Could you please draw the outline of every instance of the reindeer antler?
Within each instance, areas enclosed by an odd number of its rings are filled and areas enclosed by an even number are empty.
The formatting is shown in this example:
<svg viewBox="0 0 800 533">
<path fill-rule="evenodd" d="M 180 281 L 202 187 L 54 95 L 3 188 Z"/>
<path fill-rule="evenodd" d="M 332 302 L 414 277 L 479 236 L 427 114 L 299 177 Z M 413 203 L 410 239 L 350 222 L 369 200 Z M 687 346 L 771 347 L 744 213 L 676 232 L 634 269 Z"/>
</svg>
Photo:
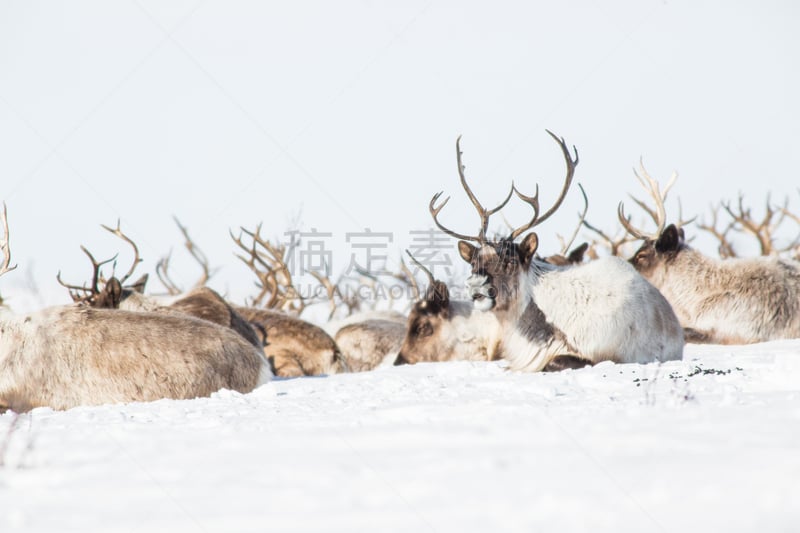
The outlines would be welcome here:
<svg viewBox="0 0 800 533">
<path fill-rule="evenodd" d="M 704 220 L 697 224 L 698 228 L 711 234 L 719 241 L 718 252 L 721 258 L 727 258 L 736 257 L 736 253 L 731 242 L 728 239 L 729 232 L 734 228 L 736 221 L 729 222 L 724 229 L 717 229 L 720 205 L 711 207 L 711 222 L 707 225 Z"/>
<path fill-rule="evenodd" d="M 189 235 L 187 228 L 181 224 L 177 217 L 173 216 L 173 219 L 185 239 L 184 245 L 189 253 L 201 267 L 202 271 L 201 277 L 195 282 L 194 288 L 203 287 L 214 274 L 211 269 L 208 258 Z"/>
<path fill-rule="evenodd" d="M 133 248 L 135 256 L 130 268 L 126 274 L 120 278 L 118 278 L 121 284 L 125 282 L 133 273 L 138 265 L 142 260 L 139 255 L 139 251 L 137 246 L 133 240 L 131 239 L 121 231 L 120 221 L 118 218 L 116 228 L 111 228 L 105 225 L 101 225 L 102 228 L 115 235 L 129 244 Z"/>
<path fill-rule="evenodd" d="M 173 215 L 173 219 L 184 238 L 184 246 L 195 261 L 200 265 L 202 273 L 200 277 L 194 284 L 193 288 L 204 287 L 210 278 L 215 272 L 210 267 L 208 258 L 196 244 L 190 236 L 186 227 L 182 225 L 178 218 Z M 172 280 L 168 271 L 171 259 L 171 250 L 168 255 L 161 258 L 156 265 L 156 274 L 161 282 L 167 290 L 168 294 L 173 295 L 179 294 L 184 291 Z"/>
<path fill-rule="evenodd" d="M 101 297 L 103 291 L 99 288 L 99 284 L 114 281 L 120 286 L 132 275 L 136 267 L 142 260 L 139 255 L 139 251 L 136 243 L 121 231 L 120 223 L 118 219 L 116 229 L 101 224 L 101 227 L 128 243 L 134 250 L 135 257 L 129 270 L 122 278 L 116 278 L 113 273 L 109 280 L 105 280 L 101 271 L 101 266 L 113 262 L 115 267 L 118 254 L 106 260 L 97 261 L 87 248 L 82 245 L 80 247 L 90 260 L 92 264 L 92 277 L 90 286 L 67 284 L 61 278 L 61 271 L 57 275 L 57 282 L 68 289 L 71 297 L 75 303 L 87 303 L 91 305 L 105 306 L 105 299 Z M 146 274 L 141 280 L 137 281 L 134 285 L 142 285 L 146 280 Z"/>
<path fill-rule="evenodd" d="M 655 208 L 650 208 L 645 202 L 630 195 L 631 199 L 645 211 L 654 221 L 657 227 L 655 233 L 647 233 L 640 229 L 636 228 L 632 225 L 629 217 L 625 215 L 624 210 L 623 201 L 618 206 L 618 217 L 620 222 L 628 233 L 638 239 L 651 240 L 659 239 L 658 238 L 666 226 L 666 212 L 664 204 L 666 200 L 668 192 L 674 184 L 678 176 L 677 172 L 673 172 L 668 182 L 663 191 L 661 191 L 659 183 L 649 175 L 643 165 L 643 161 L 640 157 L 640 168 L 641 176 L 634 168 L 633 173 L 643 188 L 653 200 L 655 204 Z"/>
<path fill-rule="evenodd" d="M 102 293 L 98 285 L 102 277 L 100 271 L 102 266 L 116 260 L 118 253 L 109 259 L 101 261 L 96 260 L 86 247 L 81 244 L 80 249 L 87 255 L 91 262 L 93 267 L 92 278 L 90 286 L 67 284 L 61 278 L 61 272 L 57 272 L 57 280 L 59 284 L 68 289 L 71 297 L 75 303 L 91 303 Z"/>
<path fill-rule="evenodd" d="M 437 227 L 447 234 L 459 239 L 474 241 L 482 244 L 486 242 L 486 233 L 488 229 L 489 217 L 502 209 L 508 202 L 512 194 L 516 194 L 522 201 L 532 206 L 534 211 L 532 219 L 524 225 L 512 230 L 509 240 L 514 240 L 524 232 L 548 219 L 561 205 L 572 182 L 574 175 L 575 168 L 579 161 L 577 149 L 573 146 L 574 160 L 563 138 L 557 136 L 549 130 L 545 130 L 560 146 L 567 165 L 567 171 L 564 184 L 561 193 L 552 207 L 539 217 L 538 184 L 534 196 L 526 196 L 519 191 L 513 183 L 508 195 L 495 209 L 487 209 L 482 206 L 466 182 L 461 156 L 460 141 L 461 137 L 459 136 L 456 144 L 459 175 L 462 186 L 478 212 L 481 222 L 480 230 L 477 236 L 469 236 L 452 231 L 441 224 L 437 218 L 439 213 L 449 200 L 448 196 L 438 207 L 434 206 L 443 193 L 440 192 L 434 195 L 429 205 L 429 209 Z"/>
<path fill-rule="evenodd" d="M 10 266 L 11 258 L 9 239 L 10 232 L 7 217 L 7 207 L 4 201 L 3 206 L 2 220 L 3 230 L 3 238 L 0 242 L 0 251 L 2 251 L 3 257 L 3 261 L 0 265 L 0 276 L 15 269 L 17 265 Z"/>
<path fill-rule="evenodd" d="M 577 237 L 581 227 L 584 225 L 588 209 L 588 198 L 584 189 L 580 183 L 577 184 L 584 200 L 584 207 L 583 211 L 578 213 L 579 217 L 579 221 L 572 235 L 568 241 L 558 236 L 562 241 L 562 247 L 560 251 L 560 255 L 566 255 Z"/>
<path fill-rule="evenodd" d="M 457 233 L 443 226 L 438 220 L 438 214 L 447 203 L 450 197 L 448 197 L 437 207 L 433 207 L 443 193 L 442 191 L 434 195 L 429 205 L 429 209 L 436 225 L 444 232 L 459 239 L 474 241 L 483 244 L 486 240 L 486 232 L 488 228 L 489 217 L 497 212 L 505 206 L 510 199 L 513 191 L 513 185 L 504 201 L 494 208 L 489 210 L 483 207 L 478 200 L 467 183 L 465 175 L 465 167 L 462 162 L 462 152 L 460 148 L 460 144 L 461 136 L 459 135 L 456 142 L 458 171 L 461 184 L 479 214 L 481 221 L 481 227 L 477 236 L 470 236 Z"/>
<path fill-rule="evenodd" d="M 299 315 L 305 309 L 305 301 L 294 285 L 291 272 L 285 260 L 293 248 L 283 245 L 275 246 L 260 235 L 262 224 L 258 224 L 254 232 L 241 227 L 239 238 L 230 232 L 232 239 L 248 256 L 237 255 L 253 272 L 258 278 L 261 291 L 253 300 L 253 305 L 262 305 L 267 308 L 278 308 L 293 312 Z M 251 246 L 246 245 L 241 238 L 243 234 L 248 236 L 252 242 Z M 265 303 L 261 303 L 268 294 L 269 298 Z"/>
<path fill-rule="evenodd" d="M 425 273 L 428 278 L 430 285 L 433 285 L 435 281 L 435 278 L 432 272 L 414 257 L 408 249 L 404 250 L 413 263 Z"/>
<path fill-rule="evenodd" d="M 158 278 L 167 290 L 167 293 L 174 296 L 183 293 L 182 289 L 172 280 L 169 274 L 169 266 L 172 252 L 170 251 L 167 255 L 159 259 L 155 267 L 155 271 Z"/>
<path fill-rule="evenodd" d="M 560 194 L 550 209 L 540 216 L 539 213 L 539 202 L 538 197 L 539 193 L 538 184 L 537 184 L 534 196 L 525 196 L 512 186 L 513 189 L 519 198 L 533 207 L 534 214 L 529 222 L 513 230 L 509 238 L 512 241 L 529 229 L 533 227 L 537 226 L 549 218 L 560 206 L 565 198 L 573 180 L 575 169 L 579 161 L 577 149 L 573 145 L 574 159 L 573 159 L 563 137 L 559 137 L 549 130 L 545 130 L 559 145 L 562 151 L 567 166 L 567 170 L 563 186 Z"/>
</svg>

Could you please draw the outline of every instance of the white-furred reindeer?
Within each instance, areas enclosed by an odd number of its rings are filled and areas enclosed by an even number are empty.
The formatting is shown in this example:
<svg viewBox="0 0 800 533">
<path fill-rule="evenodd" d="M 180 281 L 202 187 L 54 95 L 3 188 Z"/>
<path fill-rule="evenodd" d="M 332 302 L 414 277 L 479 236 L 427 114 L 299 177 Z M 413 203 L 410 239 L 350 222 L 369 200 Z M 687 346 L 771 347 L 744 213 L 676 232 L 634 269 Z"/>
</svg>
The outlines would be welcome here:
<svg viewBox="0 0 800 533">
<path fill-rule="evenodd" d="M 83 304 L 72 304 L 17 316 L 4 309 L 0 321 L 0 410 L 26 411 L 42 405 L 61 410 L 83 405 L 155 400 L 163 398 L 183 399 L 209 395 L 223 387 L 245 393 L 273 377 L 262 352 L 231 329 L 184 315 L 96 308 Z M 5 261 L 0 266 L 0 275 L 11 270 L 7 219 L 4 207 L 2 221 L 5 232 L 1 247 Z"/>
<path fill-rule="evenodd" d="M 665 195 L 674 181 L 674 176 L 662 192 L 657 181 L 650 177 L 642 166 L 641 171 L 644 177 L 635 174 L 655 202 L 655 210 L 647 209 L 658 226 L 655 232 L 648 233 L 633 226 L 620 205 L 618 211 L 619 220 L 630 234 L 645 241 L 629 261 L 635 269 L 659 289 L 672 306 L 686 332 L 686 341 L 724 344 L 742 344 L 800 337 L 800 263 L 777 257 L 767 257 L 716 259 L 705 256 L 685 242 L 683 229 L 673 224 L 666 225 Z M 636 201 L 642 207 L 644 202 Z"/>
<path fill-rule="evenodd" d="M 456 143 L 458 168 L 461 184 L 479 213 L 481 226 L 477 236 L 463 235 L 450 230 L 439 222 L 438 215 L 448 200 L 435 207 L 441 193 L 434 196 L 429 207 L 435 223 L 444 232 L 459 239 L 458 247 L 462 258 L 472 265 L 472 274 L 466 282 L 475 308 L 495 314 L 503 330 L 502 353 L 513 370 L 540 371 L 558 356 L 574 357 L 591 364 L 606 360 L 637 363 L 681 359 L 684 342 L 683 331 L 667 300 L 625 261 L 615 257 L 602 258 L 585 264 L 568 267 L 557 267 L 535 259 L 539 239 L 535 232 L 528 233 L 519 243 L 515 240 L 528 230 L 547 220 L 560 206 L 571 184 L 578 158 L 576 149 L 574 160 L 564 140 L 547 131 L 559 145 L 568 166 L 565 181 L 559 197 L 547 212 L 540 214 L 538 191 L 531 197 L 522 195 L 513 184 L 508 195 L 500 205 L 489 211 L 481 205 L 467 184 L 461 159 L 460 140 Z M 486 235 L 489 217 L 506 205 L 513 193 L 533 208 L 533 216 L 529 222 L 513 230 L 507 238 L 490 241 Z"/>
</svg>

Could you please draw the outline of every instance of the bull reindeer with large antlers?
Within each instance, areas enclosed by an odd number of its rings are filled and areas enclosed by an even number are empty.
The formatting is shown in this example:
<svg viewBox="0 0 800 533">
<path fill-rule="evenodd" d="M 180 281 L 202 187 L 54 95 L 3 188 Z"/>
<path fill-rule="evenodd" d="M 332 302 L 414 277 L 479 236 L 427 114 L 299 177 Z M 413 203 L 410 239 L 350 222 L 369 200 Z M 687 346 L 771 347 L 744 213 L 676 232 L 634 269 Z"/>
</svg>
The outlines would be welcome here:
<svg viewBox="0 0 800 533">
<path fill-rule="evenodd" d="M 800 337 L 800 264 L 790 260 L 774 257 L 716 259 L 705 256 L 686 243 L 683 229 L 678 225 L 668 224 L 664 202 L 674 177 L 662 192 L 658 183 L 641 167 L 643 178 L 636 173 L 637 177 L 654 202 L 655 209 L 647 208 L 643 202 L 635 201 L 650 214 L 657 226 L 655 232 L 649 233 L 633 226 L 620 203 L 618 211 L 619 220 L 630 234 L 645 241 L 629 261 L 636 270 L 658 288 L 671 304 L 686 332 L 686 339 L 691 342 L 703 342 L 723 344 L 739 344 Z"/>
<path fill-rule="evenodd" d="M 77 406 L 120 402 L 149 401 L 165 398 L 182 399 L 208 395 L 224 387 L 246 393 L 273 376 L 261 350 L 230 329 L 207 321 L 180 314 L 169 314 L 93 307 L 89 300 L 71 305 L 59 306 L 20 316 L 11 315 L 5 308 L 0 321 L 0 412 L 10 409 L 19 412 L 42 406 L 65 409 Z M 0 247 L 4 259 L 0 264 L 0 275 L 11 271 L 7 219 L 4 208 L 2 216 L 3 236 Z M 96 295 L 96 284 L 83 292 Z"/>
<path fill-rule="evenodd" d="M 461 184 L 478 212 L 481 224 L 477 236 L 456 233 L 439 222 L 438 216 L 446 201 L 435 207 L 441 193 L 434 196 L 429 207 L 435 223 L 444 232 L 459 239 L 458 248 L 462 258 L 473 267 L 467 284 L 475 309 L 492 312 L 500 322 L 503 333 L 503 354 L 513 370 L 538 371 L 560 356 L 577 358 L 590 365 L 605 360 L 620 362 L 649 362 L 681 358 L 684 341 L 680 324 L 666 299 L 625 261 L 615 257 L 602 258 L 583 265 L 559 268 L 535 259 L 538 243 L 537 233 L 530 232 L 517 242 L 524 233 L 546 221 L 561 205 L 571 185 L 578 162 L 577 149 L 572 156 L 564 140 L 547 131 L 560 147 L 567 165 L 566 175 L 560 195 L 550 209 L 541 213 L 537 188 L 533 197 L 519 192 L 513 184 L 506 199 L 494 209 L 484 209 L 466 182 L 459 139 L 456 144 L 458 171 Z M 506 238 L 491 240 L 487 238 L 489 217 L 507 204 L 513 194 L 531 206 L 534 214 L 527 223 L 514 229 Z"/>
</svg>

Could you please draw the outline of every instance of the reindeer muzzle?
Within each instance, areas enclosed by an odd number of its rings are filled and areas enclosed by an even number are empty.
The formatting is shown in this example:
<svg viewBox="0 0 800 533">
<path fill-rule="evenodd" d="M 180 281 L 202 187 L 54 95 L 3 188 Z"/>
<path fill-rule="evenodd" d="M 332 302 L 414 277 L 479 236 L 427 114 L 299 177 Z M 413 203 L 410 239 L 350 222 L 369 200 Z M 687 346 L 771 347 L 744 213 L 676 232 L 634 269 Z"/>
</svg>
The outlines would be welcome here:
<svg viewBox="0 0 800 533">
<path fill-rule="evenodd" d="M 476 310 L 483 311 L 487 311 L 493 308 L 495 304 L 496 289 L 490 284 L 488 276 L 475 274 L 468 277 L 466 281 L 466 285 L 468 293 L 473 302 L 473 306 Z"/>
</svg>

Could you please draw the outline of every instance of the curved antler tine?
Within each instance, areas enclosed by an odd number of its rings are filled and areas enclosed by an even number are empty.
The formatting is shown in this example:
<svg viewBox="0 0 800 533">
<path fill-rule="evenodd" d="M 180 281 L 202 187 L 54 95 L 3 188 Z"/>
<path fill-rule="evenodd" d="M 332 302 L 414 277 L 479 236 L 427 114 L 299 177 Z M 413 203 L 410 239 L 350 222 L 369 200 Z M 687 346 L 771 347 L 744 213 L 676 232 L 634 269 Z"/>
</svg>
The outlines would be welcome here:
<svg viewBox="0 0 800 533">
<path fill-rule="evenodd" d="M 416 259 L 407 248 L 404 252 L 410 257 L 411 261 L 427 275 L 429 282 L 431 286 L 435 283 L 435 278 L 431 271 Z"/>
<path fill-rule="evenodd" d="M 482 224 L 478 240 L 481 243 L 485 242 L 486 238 L 486 233 L 488 230 L 489 217 L 494 214 L 501 210 L 509 201 L 514 191 L 513 182 L 511 187 L 505 199 L 498 205 L 494 208 L 490 210 L 483 210 L 482 215 L 481 213 Z"/>
<path fill-rule="evenodd" d="M 634 168 L 634 173 L 641 185 L 653 200 L 655 204 L 655 211 L 646 207 L 644 203 L 634 198 L 637 204 L 644 208 L 654 220 L 657 227 L 655 235 L 659 236 L 666 226 L 666 217 L 665 202 L 668 192 L 675 182 L 677 178 L 677 172 L 673 173 L 663 192 L 661 190 L 658 181 L 651 177 L 643 165 L 643 158 L 640 156 L 640 171 L 644 177 L 640 176 L 638 172 Z"/>
<path fill-rule="evenodd" d="M 579 212 L 579 221 L 570 239 L 565 241 L 561 251 L 560 250 L 561 255 L 566 255 L 577 237 L 581 227 L 584 225 L 589 206 L 588 201 L 588 197 L 581 183 L 577 184 L 584 201 L 584 208 L 582 212 Z"/>
<path fill-rule="evenodd" d="M 512 183 L 512 190 L 523 202 L 527 203 L 533 207 L 534 214 L 529 222 L 513 230 L 509 238 L 512 241 L 529 229 L 534 226 L 537 222 L 539 210 L 539 202 L 538 197 L 539 193 L 538 184 L 536 186 L 536 193 L 532 196 L 527 196 L 522 193 Z"/>
<path fill-rule="evenodd" d="M 496 213 L 505 206 L 511 197 L 513 189 L 510 190 L 505 200 L 496 207 L 490 210 L 483 207 L 467 183 L 464 170 L 465 170 L 462 160 L 462 153 L 460 147 L 461 136 L 459 135 L 456 142 L 457 154 L 457 162 L 460 181 L 462 186 L 479 215 L 481 220 L 481 227 L 477 238 L 477 242 L 484 243 L 486 239 L 486 233 L 488 229 L 489 219 L 491 215 Z"/>
<path fill-rule="evenodd" d="M 121 231 L 120 221 L 118 218 L 116 228 L 112 228 L 101 224 L 101 227 L 120 238 L 129 244 L 133 249 L 135 256 L 129 271 L 119 279 L 120 283 L 124 283 L 133 273 L 138 264 L 143 261 L 140 257 L 138 248 L 132 239 L 131 239 Z"/>
<path fill-rule="evenodd" d="M 3 237 L 0 241 L 0 250 L 3 255 L 3 260 L 1 265 L 0 263 L 0 275 L 4 274 L 13 270 L 17 267 L 16 265 L 10 266 L 11 260 L 11 254 L 9 240 L 10 231 L 9 229 L 7 217 L 7 207 L 4 201 L 2 215 Z"/>
<path fill-rule="evenodd" d="M 502 209 L 507 204 L 511 197 L 514 191 L 513 183 L 512 181 L 512 186 L 509 191 L 506 197 L 499 205 L 492 209 L 485 212 L 488 220 L 488 216 L 494 214 Z"/>
<path fill-rule="evenodd" d="M 625 230 L 631 235 L 637 239 L 641 239 L 645 240 L 654 238 L 652 237 L 654 236 L 646 234 L 640 230 L 636 229 L 630 222 L 630 218 L 625 215 L 624 212 L 623 202 L 620 202 L 618 206 L 618 217 L 620 222 Z"/>
<path fill-rule="evenodd" d="M 444 192 L 439 192 L 433 196 L 429 204 L 429 210 L 436 225 L 439 229 L 445 233 L 458 239 L 473 241 L 480 243 L 482 243 L 480 237 L 469 236 L 460 234 L 448 229 L 439 222 L 437 217 L 442 208 L 446 205 L 450 198 L 448 196 L 438 207 L 434 206 L 443 193 Z"/>
<path fill-rule="evenodd" d="M 467 183 L 466 180 L 464 171 L 465 167 L 462 162 L 462 153 L 460 146 L 461 135 L 459 135 L 456 142 L 457 156 L 457 163 L 459 176 L 462 186 L 473 204 L 482 216 L 485 211 L 482 206 Z"/>
<path fill-rule="evenodd" d="M 573 144 L 574 160 L 563 137 L 556 136 L 552 131 L 546 129 L 545 131 L 558 143 L 561 149 L 567 166 L 567 170 L 565 178 L 564 185 L 560 194 L 553 206 L 540 217 L 533 225 L 537 225 L 548 219 L 560 206 L 565 198 L 574 177 L 575 169 L 579 161 L 579 156 L 576 148 Z"/>
</svg>

